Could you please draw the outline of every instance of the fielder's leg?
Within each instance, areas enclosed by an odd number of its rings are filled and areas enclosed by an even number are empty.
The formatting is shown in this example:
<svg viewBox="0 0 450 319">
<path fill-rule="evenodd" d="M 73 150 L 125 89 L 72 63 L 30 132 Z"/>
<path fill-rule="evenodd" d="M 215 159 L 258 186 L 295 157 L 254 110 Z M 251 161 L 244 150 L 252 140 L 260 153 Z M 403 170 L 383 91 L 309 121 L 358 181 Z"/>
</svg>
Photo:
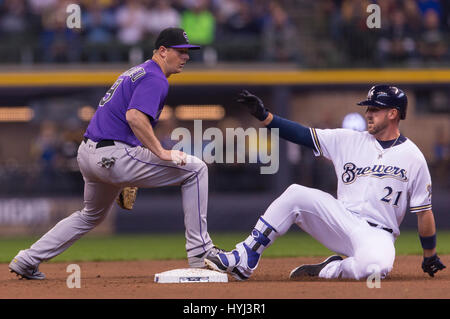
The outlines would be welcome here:
<svg viewBox="0 0 450 319">
<path fill-rule="evenodd" d="M 97 163 L 100 158 L 109 152 L 108 148 L 96 149 L 94 142 L 88 141 L 87 143 L 83 142 L 79 147 L 77 160 L 85 182 L 84 193 L 84 208 L 80 211 L 75 212 L 58 223 L 27 250 L 23 250 L 11 261 L 21 265 L 25 273 L 30 273 L 29 269 L 33 269 L 32 273 L 35 273 L 39 264 L 60 254 L 68 248 L 77 240 L 96 226 L 104 219 L 111 208 L 121 188 L 104 182 L 110 174 L 110 168 L 106 168 L 100 167 Z"/>
<path fill-rule="evenodd" d="M 36 266 L 44 261 L 49 260 L 62 253 L 80 238 L 103 221 L 113 204 L 115 199 L 120 191 L 118 187 L 102 183 L 85 181 L 84 208 L 80 211 L 75 212 L 59 222 L 36 242 L 28 249 L 20 251 L 16 257 L 29 266 Z"/>
<path fill-rule="evenodd" d="M 191 267 L 204 267 L 203 258 L 198 258 L 195 256 L 201 256 L 213 248 L 213 244 L 207 229 L 208 184 L 208 170 L 206 164 L 199 159 L 193 156 L 188 156 L 186 165 L 180 166 L 168 161 L 163 161 L 147 149 L 141 147 L 131 148 L 126 150 L 127 159 L 120 159 L 120 162 L 116 162 L 116 168 L 125 167 L 128 176 L 135 176 L 128 183 L 138 187 L 159 187 L 171 185 L 180 185 L 181 187 L 185 229 L 187 258 Z"/>
</svg>

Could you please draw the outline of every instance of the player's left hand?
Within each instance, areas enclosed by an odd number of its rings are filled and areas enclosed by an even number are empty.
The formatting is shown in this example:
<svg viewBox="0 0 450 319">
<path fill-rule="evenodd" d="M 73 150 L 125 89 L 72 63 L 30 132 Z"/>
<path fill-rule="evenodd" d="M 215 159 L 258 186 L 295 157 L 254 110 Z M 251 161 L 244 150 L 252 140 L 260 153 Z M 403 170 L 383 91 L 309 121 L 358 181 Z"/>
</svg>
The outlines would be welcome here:
<svg viewBox="0 0 450 319">
<path fill-rule="evenodd" d="M 429 274 L 432 277 L 434 277 L 434 274 L 438 271 L 443 269 L 447 267 L 442 263 L 436 253 L 433 256 L 429 257 L 424 257 L 424 259 L 422 263 L 422 268 L 424 272 Z"/>
</svg>

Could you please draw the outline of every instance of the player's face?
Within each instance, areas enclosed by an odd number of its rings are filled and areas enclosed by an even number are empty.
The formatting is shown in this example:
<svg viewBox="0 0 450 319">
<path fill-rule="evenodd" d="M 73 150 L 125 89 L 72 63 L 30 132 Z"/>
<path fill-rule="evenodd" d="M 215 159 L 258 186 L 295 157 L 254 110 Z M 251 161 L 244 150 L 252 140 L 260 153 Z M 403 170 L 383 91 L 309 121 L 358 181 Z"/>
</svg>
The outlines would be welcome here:
<svg viewBox="0 0 450 319">
<path fill-rule="evenodd" d="M 382 132 L 389 126 L 389 122 L 388 115 L 389 109 L 385 109 L 376 107 L 369 106 L 366 111 L 365 116 L 367 123 L 367 129 L 369 133 L 376 136 L 377 135 L 381 132 Z"/>
<path fill-rule="evenodd" d="M 180 73 L 183 69 L 184 65 L 186 64 L 189 59 L 188 49 L 186 48 L 168 48 L 167 52 L 166 63 L 167 65 L 170 69 L 170 73 Z"/>
</svg>

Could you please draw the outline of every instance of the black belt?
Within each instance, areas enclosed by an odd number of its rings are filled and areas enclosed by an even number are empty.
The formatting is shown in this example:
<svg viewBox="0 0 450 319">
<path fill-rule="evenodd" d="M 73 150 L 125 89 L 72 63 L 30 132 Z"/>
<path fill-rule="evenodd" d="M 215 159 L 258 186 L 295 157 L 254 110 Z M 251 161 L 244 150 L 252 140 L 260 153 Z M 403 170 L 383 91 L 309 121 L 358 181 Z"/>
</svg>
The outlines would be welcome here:
<svg viewBox="0 0 450 319">
<path fill-rule="evenodd" d="M 101 141 L 97 142 L 96 147 L 97 148 L 105 147 L 107 146 L 111 146 L 115 145 L 114 140 L 99 140 Z M 88 139 L 87 137 L 84 137 L 84 142 L 86 143 Z"/>
<path fill-rule="evenodd" d="M 389 228 L 383 227 L 380 228 L 390 233 L 393 233 L 393 230 Z M 379 228 L 377 224 L 369 222 L 368 220 L 367 222 L 370 226 Z"/>
</svg>

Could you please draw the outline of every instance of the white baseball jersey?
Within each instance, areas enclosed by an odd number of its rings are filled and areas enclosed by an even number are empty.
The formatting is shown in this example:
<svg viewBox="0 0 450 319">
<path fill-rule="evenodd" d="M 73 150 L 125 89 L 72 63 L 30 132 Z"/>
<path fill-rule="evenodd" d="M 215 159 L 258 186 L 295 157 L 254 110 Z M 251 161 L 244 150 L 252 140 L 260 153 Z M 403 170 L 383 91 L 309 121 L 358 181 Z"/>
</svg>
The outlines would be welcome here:
<svg viewBox="0 0 450 319">
<path fill-rule="evenodd" d="M 409 203 L 411 213 L 418 212 L 431 209 L 431 178 L 425 158 L 417 146 L 409 138 L 403 143 L 390 148 L 383 149 L 377 140 L 366 131 L 362 132 L 346 129 L 317 129 L 312 128 L 311 132 L 316 150 L 313 152 L 317 156 L 322 155 L 333 162 L 338 180 L 337 198 L 347 209 L 373 223 L 392 229 L 394 236 L 399 236 L 399 227 L 404 217 Z"/>
</svg>

